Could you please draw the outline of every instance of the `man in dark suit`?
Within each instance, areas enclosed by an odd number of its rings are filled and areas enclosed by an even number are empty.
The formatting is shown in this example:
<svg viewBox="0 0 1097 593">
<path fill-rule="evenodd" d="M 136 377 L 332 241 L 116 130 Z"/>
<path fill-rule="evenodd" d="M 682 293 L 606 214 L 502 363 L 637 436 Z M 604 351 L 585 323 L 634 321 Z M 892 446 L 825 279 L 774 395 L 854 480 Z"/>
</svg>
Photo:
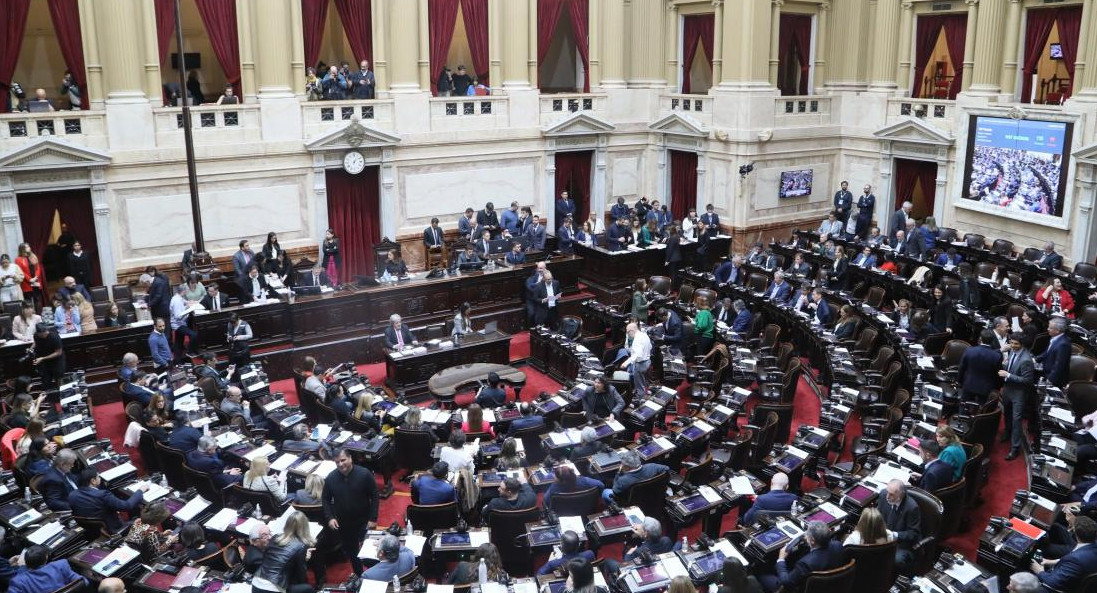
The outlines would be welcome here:
<svg viewBox="0 0 1097 593">
<path fill-rule="evenodd" d="M 1044 249 L 1044 253 L 1038 261 L 1037 265 L 1042 268 L 1049 270 L 1057 270 L 1061 268 L 1062 264 L 1062 256 L 1055 252 L 1054 246 L 1054 242 L 1047 242 Z"/>
<path fill-rule="evenodd" d="M 499 487 L 499 496 L 493 499 L 483 508 L 482 517 L 484 524 L 488 524 L 489 514 L 497 510 L 508 511 L 535 508 L 537 504 L 537 495 L 528 483 L 520 482 L 515 477 L 506 477 Z"/>
<path fill-rule="evenodd" d="M 500 226 L 497 213 L 492 202 L 487 202 L 484 209 L 478 212 L 476 217 L 476 221 L 481 231 L 485 230 L 490 231 L 492 237 L 498 235 Z"/>
<path fill-rule="evenodd" d="M 1073 530 L 1077 545 L 1072 551 L 1058 560 L 1041 563 L 1032 562 L 1031 569 L 1037 576 L 1045 591 L 1072 591 L 1081 590 L 1081 586 L 1085 579 L 1094 573 L 1097 562 L 1097 522 L 1086 516 L 1075 517 Z"/>
<path fill-rule="evenodd" d="M 543 427 L 545 423 L 543 417 L 534 413 L 534 406 L 528 402 L 524 402 L 519 404 L 518 408 L 522 416 L 512 421 L 508 428 L 507 434 L 512 435 L 521 430 L 533 427 Z"/>
<path fill-rule="evenodd" d="M 957 379 L 962 390 L 963 398 L 968 401 L 974 401 L 980 404 L 986 401 L 988 394 L 999 386 L 999 380 L 998 372 L 1002 367 L 1002 354 L 998 348 L 998 342 L 992 329 L 984 329 L 980 334 L 980 343 L 976 346 L 967 349 L 961 359 Z"/>
<path fill-rule="evenodd" d="M 682 342 L 683 338 L 682 323 L 680 316 L 674 311 L 668 308 L 660 308 L 658 314 L 663 326 L 663 340 L 666 345 L 679 352 L 682 350 Z"/>
<path fill-rule="evenodd" d="M 401 316 L 397 314 L 390 315 L 390 324 L 385 331 L 385 342 L 387 348 L 394 351 L 398 351 L 411 346 L 417 346 L 418 343 L 413 336 L 407 326 L 403 324 Z"/>
<path fill-rule="evenodd" d="M 428 250 L 432 248 L 441 248 L 444 244 L 444 231 L 439 227 L 439 218 L 435 217 L 431 219 L 430 226 L 425 229 L 423 233 L 423 243 Z"/>
<path fill-rule="evenodd" d="M 491 234 L 489 230 L 484 230 L 479 238 L 473 244 L 475 252 L 483 258 L 491 254 Z"/>
<path fill-rule="evenodd" d="M 745 302 L 738 298 L 733 305 L 736 312 L 735 318 L 732 324 L 732 331 L 741 334 L 748 333 L 753 322 L 753 316 L 747 307 Z"/>
<path fill-rule="evenodd" d="M 219 286 L 215 283 L 211 282 L 206 291 L 208 293 L 201 299 L 201 304 L 207 311 L 214 312 L 224 310 L 230 306 L 228 297 L 219 291 Z"/>
<path fill-rule="evenodd" d="M 160 274 L 155 266 L 149 266 L 146 270 L 146 274 L 151 276 L 152 280 L 149 286 L 146 298 L 146 302 L 152 317 L 157 318 L 170 319 L 170 300 L 172 296 L 169 282 L 166 276 Z"/>
<path fill-rule="evenodd" d="M 447 480 L 449 472 L 449 464 L 444 461 L 438 461 L 433 465 L 429 474 L 424 474 L 410 483 L 412 499 L 415 504 L 424 505 L 445 504 L 456 500 L 456 492 L 452 484 Z"/>
<path fill-rule="evenodd" d="M 153 396 L 158 393 L 150 387 L 150 383 L 157 377 L 153 374 L 147 374 L 142 371 L 138 370 L 131 377 L 130 381 L 123 383 L 122 388 L 123 393 L 144 406 L 148 406 Z"/>
<path fill-rule="evenodd" d="M 897 249 L 899 253 L 918 260 L 924 259 L 927 248 L 925 243 L 925 239 L 921 232 L 917 227 L 914 219 L 908 218 L 906 222 L 906 226 L 903 243 Z"/>
<path fill-rule="evenodd" d="M 526 228 L 525 235 L 530 238 L 530 248 L 544 251 L 545 247 L 546 235 L 545 227 L 541 222 L 539 215 L 533 215 L 531 224 Z"/>
<path fill-rule="evenodd" d="M 93 467 L 88 467 L 81 472 L 78 482 L 78 489 L 70 493 L 68 500 L 74 516 L 96 519 L 103 521 L 107 530 L 113 534 L 123 530 L 124 524 L 118 514 L 119 510 L 132 514 L 137 511 L 143 502 L 143 495 L 149 486 L 138 487 L 129 498 L 124 500 L 119 498 L 107 490 L 99 489 L 101 479 L 97 470 Z"/>
<path fill-rule="evenodd" d="M 872 252 L 872 248 L 868 246 L 865 246 L 860 254 L 853 260 L 852 265 L 856 267 L 860 267 L 866 269 L 870 269 L 876 267 L 876 257 Z"/>
<path fill-rule="evenodd" d="M 555 205 L 555 224 L 562 225 L 565 219 L 570 216 L 574 218 L 576 211 L 576 203 L 571 200 L 567 191 L 562 191 Z"/>
<path fill-rule="evenodd" d="M 476 229 L 476 221 L 473 209 L 471 208 L 466 208 L 463 216 L 459 217 L 458 222 L 458 232 L 461 237 L 467 240 L 471 241 L 478 235 L 475 233 Z"/>
<path fill-rule="evenodd" d="M 555 327 L 558 308 L 558 301 L 562 296 L 559 282 L 554 279 L 550 270 L 543 271 L 541 282 L 535 287 L 535 298 L 538 309 L 536 321 L 538 325 L 544 325 L 548 327 Z"/>
<path fill-rule="evenodd" d="M 170 447 L 181 451 L 187 453 L 197 448 L 198 443 L 202 436 L 202 432 L 190 425 L 188 415 L 186 411 L 176 410 L 174 417 L 174 428 L 171 433 L 168 443 Z"/>
<path fill-rule="evenodd" d="M 511 251 L 507 253 L 504 259 L 506 264 L 512 266 L 520 265 L 526 261 L 525 253 L 523 253 L 521 243 L 515 240 L 512 244 Z"/>
<path fill-rule="evenodd" d="M 735 285 L 742 285 L 745 280 L 745 274 L 742 269 L 742 256 L 736 255 L 729 260 L 726 260 L 718 266 L 714 272 L 714 280 L 718 286 Z"/>
<path fill-rule="evenodd" d="M 609 225 L 606 232 L 607 242 L 607 249 L 610 251 L 617 251 L 625 249 L 632 241 L 632 237 L 627 225 L 628 218 L 618 218 L 613 224 Z"/>
<path fill-rule="evenodd" d="M 788 300 L 791 293 L 791 287 L 788 283 L 784 281 L 784 273 L 780 270 L 774 271 L 774 280 L 764 293 L 766 298 L 778 305 L 784 305 Z"/>
<path fill-rule="evenodd" d="M 888 237 L 894 240 L 896 236 L 897 231 L 901 231 L 907 229 L 907 221 L 909 213 L 913 206 L 912 202 L 906 201 L 902 205 L 891 217 L 891 223 L 889 229 Z"/>
<path fill-rule="evenodd" d="M 713 204 L 708 204 L 706 207 L 706 212 L 700 216 L 700 221 L 706 226 L 705 235 L 710 239 L 716 236 L 720 230 L 720 221 L 719 216 L 715 213 Z"/>
<path fill-rule="evenodd" d="M 233 483 L 242 481 L 243 477 L 239 468 L 227 468 L 224 462 L 218 457 L 216 440 L 212 437 L 202 436 L 196 449 L 187 453 L 186 464 L 193 469 L 205 473 L 211 474 L 215 483 L 219 488 L 224 488 Z"/>
<path fill-rule="evenodd" d="M 933 493 L 940 489 L 953 484 L 954 468 L 946 462 L 939 459 L 940 447 L 936 440 L 931 438 L 920 440 L 919 449 L 923 463 L 923 470 L 918 485 L 922 489 L 928 492 Z"/>
<path fill-rule="evenodd" d="M 1036 362 L 1043 364 L 1043 373 L 1048 382 L 1063 389 L 1069 380 L 1069 368 L 1071 352 L 1071 342 L 1069 336 L 1065 335 L 1067 324 L 1066 318 L 1056 316 L 1051 318 L 1048 325 L 1048 333 L 1051 339 L 1046 351 L 1036 357 Z"/>
<path fill-rule="evenodd" d="M 606 489 L 603 493 L 603 499 L 607 501 L 614 500 L 621 502 L 625 500 L 630 489 L 636 484 L 670 471 L 669 467 L 655 463 L 643 463 L 639 454 L 635 451 L 628 451 L 621 456 L 621 462 L 618 474 L 614 478 L 612 489 Z"/>
<path fill-rule="evenodd" d="M 803 536 L 810 549 L 790 570 L 787 558 L 790 552 L 790 545 L 783 546 L 780 550 L 776 564 L 776 574 L 759 574 L 759 581 L 765 591 L 772 592 L 781 589 L 785 591 L 795 591 L 801 588 L 812 573 L 826 571 L 842 566 L 847 561 L 841 543 L 832 539 L 832 533 L 830 527 L 822 521 L 810 521 Z"/>
<path fill-rule="evenodd" d="M 891 480 L 878 498 L 877 507 L 882 515 L 888 531 L 893 533 L 898 545 L 896 552 L 896 570 L 901 574 L 907 574 L 914 560 L 913 547 L 922 537 L 921 528 L 921 512 L 916 501 L 907 495 L 907 485 L 898 480 Z"/>
<path fill-rule="evenodd" d="M 725 297 L 717 302 L 716 306 L 712 310 L 714 321 L 718 323 L 721 322 L 729 326 L 733 323 L 736 313 L 730 298 Z"/>
<path fill-rule="evenodd" d="M 832 324 L 833 318 L 829 305 L 824 296 L 821 289 L 815 288 L 812 292 L 812 300 L 815 311 L 814 319 L 821 325 L 826 326 Z"/>
<path fill-rule="evenodd" d="M 482 386 L 476 395 L 475 402 L 483 408 L 492 409 L 500 407 L 506 404 L 506 392 L 501 386 L 501 380 L 498 374 L 494 372 L 490 372 L 487 381 L 487 385 Z"/>
<path fill-rule="evenodd" d="M 833 208 L 847 233 L 851 230 L 848 225 L 853 203 L 853 198 L 852 194 L 848 189 L 848 181 L 842 181 L 840 190 L 835 193 L 833 200 Z"/>
<path fill-rule="evenodd" d="M 1004 428 L 1001 440 L 1011 442 L 1011 448 L 1005 460 L 1015 459 L 1021 452 L 1024 438 L 1022 427 L 1022 422 L 1030 395 L 1033 391 L 1035 373 L 1033 358 L 1027 347 L 1029 340 L 1024 333 L 1016 332 L 1009 335 L 1004 368 L 998 371 L 998 375 L 1004 381 L 999 395 L 1003 405 Z"/>
<path fill-rule="evenodd" d="M 624 218 L 626 219 L 630 217 L 631 213 L 631 209 L 625 202 L 625 198 L 621 197 L 617 197 L 616 202 L 610 209 L 611 220 L 614 221 Z"/>
<path fill-rule="evenodd" d="M 63 286 L 58 289 L 58 294 L 62 296 L 65 300 L 70 299 L 75 294 L 81 294 L 88 302 L 92 301 L 90 293 L 82 283 L 78 283 L 75 277 L 71 276 L 66 276 L 63 280 Z"/>
<path fill-rule="evenodd" d="M 794 502 L 799 499 L 796 495 L 788 491 L 788 476 L 778 470 L 771 479 L 769 491 L 757 497 L 751 507 L 740 517 L 740 525 L 751 525 L 759 512 L 768 513 L 786 513 L 790 511 Z"/>
<path fill-rule="evenodd" d="M 43 473 L 38 485 L 38 491 L 43 497 L 49 509 L 56 511 L 70 511 L 69 494 L 77 489 L 78 477 L 72 473 L 77 457 L 75 452 L 68 448 L 59 450 L 55 455 L 51 467 Z"/>
<path fill-rule="evenodd" d="M 242 279 L 245 275 L 248 268 L 253 262 L 254 256 L 250 248 L 250 243 L 247 239 L 239 241 L 239 250 L 234 254 L 232 259 L 234 270 L 238 279 Z"/>
<path fill-rule="evenodd" d="M 864 239 L 868 236 L 873 216 L 876 198 L 871 192 L 871 185 L 865 184 L 863 191 L 863 195 L 859 197 L 857 203 L 858 211 L 855 222 L 855 226 L 853 230 L 857 237 Z M 851 230 L 847 224 L 846 231 L 848 235 Z"/>
<path fill-rule="evenodd" d="M 537 570 L 536 576 L 548 575 L 559 569 L 563 569 L 573 559 L 582 559 L 592 563 L 595 559 L 594 551 L 582 549 L 583 543 L 578 534 L 568 529 L 561 534 L 560 551 L 560 556 L 552 558 L 544 565 Z"/>
<path fill-rule="evenodd" d="M 246 276 L 242 277 L 241 285 L 243 292 L 242 304 L 246 304 L 258 300 L 267 288 L 267 283 L 265 277 L 259 274 L 258 267 L 253 265 L 248 270 Z"/>
<path fill-rule="evenodd" d="M 331 284 L 329 279 L 326 273 L 320 265 L 315 265 L 310 271 L 310 273 L 305 275 L 302 279 L 301 286 L 320 286 L 329 287 Z"/>
</svg>

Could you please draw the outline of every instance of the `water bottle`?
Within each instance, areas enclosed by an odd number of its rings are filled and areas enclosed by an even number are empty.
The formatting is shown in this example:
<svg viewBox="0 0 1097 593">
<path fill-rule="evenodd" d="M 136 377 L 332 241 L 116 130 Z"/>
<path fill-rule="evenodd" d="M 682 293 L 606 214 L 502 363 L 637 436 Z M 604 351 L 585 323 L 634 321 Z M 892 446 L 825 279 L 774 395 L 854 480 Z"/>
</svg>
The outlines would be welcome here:
<svg viewBox="0 0 1097 593">
<path fill-rule="evenodd" d="M 485 559 L 481 558 L 479 561 L 478 572 L 478 582 L 481 584 L 486 584 L 488 581 L 488 574 Z"/>
<path fill-rule="evenodd" d="M 166 489 L 169 489 L 169 484 L 166 477 L 166 474 L 161 474 L 160 486 Z"/>
<path fill-rule="evenodd" d="M 689 551 L 689 547 L 688 538 L 687 536 L 683 535 L 681 548 L 682 552 L 686 552 Z"/>
<path fill-rule="evenodd" d="M 24 490 L 24 499 L 27 504 L 31 504 L 32 495 L 29 487 L 25 487 Z"/>
<path fill-rule="evenodd" d="M 395 574 L 392 578 L 393 593 L 398 593 L 401 589 L 399 576 Z M 480 561 L 483 562 L 483 560 Z"/>
</svg>

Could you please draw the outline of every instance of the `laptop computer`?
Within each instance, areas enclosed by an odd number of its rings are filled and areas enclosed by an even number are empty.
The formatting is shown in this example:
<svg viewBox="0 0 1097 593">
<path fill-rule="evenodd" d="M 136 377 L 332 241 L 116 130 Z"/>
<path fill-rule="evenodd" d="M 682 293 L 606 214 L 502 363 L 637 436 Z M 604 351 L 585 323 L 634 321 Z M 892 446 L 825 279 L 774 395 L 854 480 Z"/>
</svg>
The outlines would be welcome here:
<svg viewBox="0 0 1097 593">
<path fill-rule="evenodd" d="M 51 111 L 51 104 L 47 101 L 41 101 L 31 100 L 26 103 L 28 107 L 28 111 L 32 113 L 43 113 Z"/>
<path fill-rule="evenodd" d="M 485 323 L 483 330 L 483 334 L 489 334 L 498 331 L 498 321 L 489 321 Z"/>
</svg>

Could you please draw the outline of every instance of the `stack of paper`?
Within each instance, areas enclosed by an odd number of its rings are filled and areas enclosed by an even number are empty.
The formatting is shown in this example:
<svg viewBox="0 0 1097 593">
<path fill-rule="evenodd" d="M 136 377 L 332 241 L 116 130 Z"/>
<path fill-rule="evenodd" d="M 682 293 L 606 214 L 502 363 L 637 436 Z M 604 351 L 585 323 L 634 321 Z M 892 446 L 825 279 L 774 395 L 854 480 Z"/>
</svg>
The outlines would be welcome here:
<svg viewBox="0 0 1097 593">
<path fill-rule="evenodd" d="M 181 521 L 190 521 L 209 506 L 209 502 L 200 496 L 196 496 L 191 499 L 178 511 L 173 516 Z"/>
</svg>

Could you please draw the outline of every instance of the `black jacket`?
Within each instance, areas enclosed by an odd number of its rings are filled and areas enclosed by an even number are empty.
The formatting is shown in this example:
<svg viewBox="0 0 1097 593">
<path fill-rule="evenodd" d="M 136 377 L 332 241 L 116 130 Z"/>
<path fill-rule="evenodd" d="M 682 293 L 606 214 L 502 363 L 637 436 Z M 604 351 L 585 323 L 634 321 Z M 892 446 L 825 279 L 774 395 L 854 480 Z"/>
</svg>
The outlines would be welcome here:
<svg viewBox="0 0 1097 593">
<path fill-rule="evenodd" d="M 797 561 L 790 570 L 785 561 L 779 561 L 776 566 L 778 579 L 782 587 L 787 591 L 801 588 L 811 573 L 829 570 L 841 566 L 845 561 L 845 554 L 841 543 L 834 541 L 830 541 L 827 547 L 814 549 L 810 551 Z"/>
<path fill-rule="evenodd" d="M 329 473 L 325 480 L 322 498 L 325 520 L 338 519 L 341 529 L 347 529 L 377 521 L 378 511 L 378 499 L 376 483 L 373 472 L 356 464 L 346 476 L 337 470 Z"/>
<path fill-rule="evenodd" d="M 518 495 L 514 500 L 505 498 L 501 496 L 494 498 L 485 505 L 482 515 L 485 524 L 487 523 L 489 514 L 494 511 L 504 510 L 503 511 L 527 509 L 532 508 L 537 506 L 537 495 L 527 483 L 522 483 Z"/>
<path fill-rule="evenodd" d="M 71 510 L 69 499 L 70 493 L 74 492 L 77 476 L 71 473 L 66 476 L 54 467 L 50 467 L 42 476 L 38 486 L 39 491 L 42 495 L 49 509 L 56 511 L 64 511 Z"/>
<path fill-rule="evenodd" d="M 149 287 L 146 299 L 151 315 L 155 318 L 159 317 L 165 319 L 165 321 L 170 321 L 170 309 L 169 305 L 171 297 L 171 290 L 169 282 L 166 276 L 157 273 Z"/>
<path fill-rule="evenodd" d="M 878 498 L 877 507 L 879 511 L 883 516 L 887 529 L 896 533 L 896 537 L 900 547 L 910 547 L 921 539 L 921 512 L 916 502 L 910 495 L 906 495 L 896 509 L 886 499 L 886 489 L 881 491 Z"/>
</svg>

